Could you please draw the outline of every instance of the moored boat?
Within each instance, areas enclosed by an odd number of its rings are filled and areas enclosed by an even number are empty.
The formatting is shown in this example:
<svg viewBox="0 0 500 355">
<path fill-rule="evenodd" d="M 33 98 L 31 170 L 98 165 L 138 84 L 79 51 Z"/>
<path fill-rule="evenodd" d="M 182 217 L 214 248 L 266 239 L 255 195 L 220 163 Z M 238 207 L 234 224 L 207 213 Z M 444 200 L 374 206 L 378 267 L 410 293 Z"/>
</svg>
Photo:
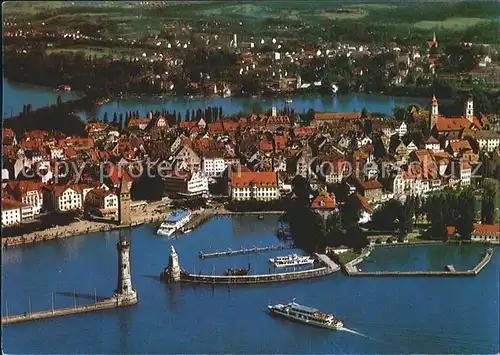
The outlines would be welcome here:
<svg viewBox="0 0 500 355">
<path fill-rule="evenodd" d="M 300 256 L 296 254 L 292 254 L 292 255 L 283 256 L 279 256 L 275 258 L 270 258 L 269 261 L 276 267 L 292 267 L 305 265 L 309 265 L 314 263 L 314 259 L 308 256 Z"/>
<path fill-rule="evenodd" d="M 269 305 L 268 308 L 270 313 L 279 315 L 292 320 L 316 326 L 333 330 L 337 330 L 343 328 L 343 322 L 339 320 L 332 314 L 322 312 L 317 309 L 305 306 L 296 303 L 294 298 L 292 302 L 285 305 L 279 304 L 273 306 Z"/>
<path fill-rule="evenodd" d="M 179 210 L 175 210 L 177 211 L 172 212 L 160 226 L 158 230 L 157 229 L 157 234 L 163 236 L 167 236 L 169 237 L 176 232 L 180 230 L 190 221 L 191 215 L 190 211 Z"/>
</svg>

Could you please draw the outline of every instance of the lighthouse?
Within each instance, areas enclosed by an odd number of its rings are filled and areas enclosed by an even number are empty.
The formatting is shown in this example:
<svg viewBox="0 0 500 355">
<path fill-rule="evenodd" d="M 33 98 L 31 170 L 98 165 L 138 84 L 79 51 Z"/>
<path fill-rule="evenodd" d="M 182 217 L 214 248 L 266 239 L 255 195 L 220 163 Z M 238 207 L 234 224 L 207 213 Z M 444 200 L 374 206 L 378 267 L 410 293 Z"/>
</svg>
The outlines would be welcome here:
<svg viewBox="0 0 500 355">
<path fill-rule="evenodd" d="M 125 239 L 120 238 L 120 240 L 117 244 L 118 258 L 118 275 L 117 288 L 115 291 L 114 296 L 116 300 L 118 306 L 132 305 L 138 303 L 137 293 L 135 289 L 133 289 L 131 277 L 130 256 L 130 241 Z"/>
</svg>

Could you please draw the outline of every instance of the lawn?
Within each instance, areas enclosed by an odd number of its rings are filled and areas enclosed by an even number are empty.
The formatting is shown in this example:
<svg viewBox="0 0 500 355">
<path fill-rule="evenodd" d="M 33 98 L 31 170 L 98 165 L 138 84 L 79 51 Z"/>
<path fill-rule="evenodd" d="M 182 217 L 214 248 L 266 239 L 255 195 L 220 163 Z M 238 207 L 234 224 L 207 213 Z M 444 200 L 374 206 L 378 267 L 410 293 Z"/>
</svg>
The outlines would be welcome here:
<svg viewBox="0 0 500 355">
<path fill-rule="evenodd" d="M 344 265 L 349 262 L 353 260 L 359 256 L 360 254 L 355 253 L 350 251 L 348 251 L 341 253 L 339 256 L 339 260 L 342 265 Z"/>
<path fill-rule="evenodd" d="M 454 18 L 449 18 L 443 21 L 420 21 L 414 24 L 413 26 L 419 29 L 432 29 L 436 28 L 447 29 L 462 30 L 481 24 L 485 24 L 489 22 L 489 20 L 482 18 L 472 18 L 456 17 L 452 17 Z"/>
</svg>

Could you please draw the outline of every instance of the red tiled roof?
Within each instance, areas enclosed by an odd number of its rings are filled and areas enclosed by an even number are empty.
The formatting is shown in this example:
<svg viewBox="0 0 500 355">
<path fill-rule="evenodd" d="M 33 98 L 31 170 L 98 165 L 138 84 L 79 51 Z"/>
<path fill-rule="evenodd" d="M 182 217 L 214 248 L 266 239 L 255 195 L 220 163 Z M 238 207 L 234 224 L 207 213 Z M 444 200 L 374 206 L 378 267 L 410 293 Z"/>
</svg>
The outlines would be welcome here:
<svg viewBox="0 0 500 355">
<path fill-rule="evenodd" d="M 324 193 L 319 195 L 313 200 L 312 204 L 312 208 L 315 209 L 334 209 L 336 206 L 335 195 L 333 194 L 328 194 Z"/>
<path fill-rule="evenodd" d="M 248 187 L 253 184 L 260 187 L 277 187 L 277 172 L 243 172 L 243 171 L 232 175 L 231 184 L 234 187 Z"/>
<path fill-rule="evenodd" d="M 435 138 L 433 136 L 429 136 L 428 138 L 424 140 L 424 143 L 431 144 L 439 144 L 439 141 Z"/>
<path fill-rule="evenodd" d="M 236 131 L 236 129 L 240 126 L 239 122 L 235 122 L 227 120 L 226 120 L 222 122 L 224 130 L 228 132 Z"/>
<path fill-rule="evenodd" d="M 436 121 L 436 128 L 438 132 L 446 132 L 459 131 L 464 128 L 469 128 L 473 123 L 463 117 L 457 117 L 453 118 L 447 117 L 438 117 Z"/>
<path fill-rule="evenodd" d="M 259 143 L 259 149 L 262 151 L 271 151 L 273 150 L 273 146 L 271 142 L 270 142 L 266 139 L 262 139 Z"/>
<path fill-rule="evenodd" d="M 472 150 L 472 149 L 469 142 L 466 140 L 460 140 L 462 141 L 450 142 L 450 146 L 451 148 L 454 152 L 458 152 L 462 150 Z"/>
<path fill-rule="evenodd" d="M 190 129 L 197 126 L 197 123 L 195 121 L 191 121 L 187 122 L 188 121 L 182 121 L 179 123 L 179 127 L 181 128 L 185 128 Z"/>
<path fill-rule="evenodd" d="M 364 189 L 365 190 L 376 189 L 380 189 L 382 188 L 382 184 L 377 180 L 371 180 L 367 181 L 359 182 Z"/>
<path fill-rule="evenodd" d="M 213 133 L 220 133 L 224 132 L 224 128 L 222 122 L 219 121 L 215 123 L 211 123 L 207 124 L 208 130 L 208 132 Z"/>
<path fill-rule="evenodd" d="M 124 182 L 127 183 L 132 182 L 132 178 L 129 175 L 125 170 L 124 168 L 116 165 L 106 165 L 105 169 L 109 178 L 115 186 L 119 186 L 122 178 L 123 178 Z"/>
<path fill-rule="evenodd" d="M 487 224 L 474 224 L 474 230 L 471 235 L 486 236 L 500 236 L 500 224 L 491 225 Z"/>
<path fill-rule="evenodd" d="M 16 200 L 12 199 L 8 199 L 2 198 L 1 204 L 2 208 L 2 210 L 8 210 L 17 209 L 22 207 L 25 206 L 24 204 Z"/>
<path fill-rule="evenodd" d="M 356 193 L 356 196 L 360 203 L 362 208 L 367 212 L 370 213 L 372 213 L 374 209 L 372 205 L 370 204 L 366 198 L 358 193 Z"/>
<path fill-rule="evenodd" d="M 314 119 L 317 120 L 335 120 L 346 119 L 350 120 L 355 119 L 360 119 L 361 117 L 361 113 L 357 112 L 334 112 L 330 113 L 326 112 L 316 112 L 314 115 Z"/>
<path fill-rule="evenodd" d="M 86 125 L 85 130 L 88 132 L 93 132 L 105 130 L 108 126 L 106 123 L 100 122 L 91 122 Z"/>
<path fill-rule="evenodd" d="M 5 137 L 14 137 L 15 135 L 14 131 L 11 129 L 7 128 L 3 128 L 2 131 L 2 136 Z"/>
<path fill-rule="evenodd" d="M 274 136 L 275 146 L 277 150 L 281 150 L 285 148 L 287 144 L 287 140 L 285 136 Z"/>
</svg>

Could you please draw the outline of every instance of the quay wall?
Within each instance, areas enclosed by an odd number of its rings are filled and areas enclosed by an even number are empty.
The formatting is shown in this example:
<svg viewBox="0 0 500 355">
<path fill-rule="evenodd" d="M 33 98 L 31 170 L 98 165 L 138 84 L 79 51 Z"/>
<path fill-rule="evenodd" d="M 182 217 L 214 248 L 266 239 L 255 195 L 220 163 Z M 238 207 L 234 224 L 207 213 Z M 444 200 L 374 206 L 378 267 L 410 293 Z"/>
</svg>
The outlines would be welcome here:
<svg viewBox="0 0 500 355">
<path fill-rule="evenodd" d="M 2 325 L 5 325 L 30 321 L 62 316 L 83 313 L 98 311 L 108 309 L 134 305 L 137 301 L 122 302 L 118 303 L 116 299 L 108 299 L 92 304 L 83 306 L 63 308 L 52 310 L 37 312 L 29 314 L 23 315 L 18 315 L 8 316 L 2 317 L 1 321 Z"/>
<path fill-rule="evenodd" d="M 279 282 L 312 278 L 316 277 L 325 276 L 339 270 L 340 268 L 336 269 L 332 269 L 328 267 L 323 267 L 315 269 L 284 273 L 259 275 L 231 276 L 213 275 L 203 275 L 185 274 L 181 275 L 181 282 L 190 283 L 219 284 L 251 284 L 266 283 Z"/>
<path fill-rule="evenodd" d="M 346 273 L 350 276 L 375 276 L 398 277 L 398 276 L 405 277 L 410 277 L 435 276 L 442 277 L 471 276 L 475 276 L 481 272 L 484 268 L 491 260 L 493 253 L 493 249 L 488 249 L 485 255 L 473 269 L 464 271 L 384 271 L 366 272 L 362 272 L 358 271 L 358 269 L 351 265 L 345 268 Z"/>
</svg>

